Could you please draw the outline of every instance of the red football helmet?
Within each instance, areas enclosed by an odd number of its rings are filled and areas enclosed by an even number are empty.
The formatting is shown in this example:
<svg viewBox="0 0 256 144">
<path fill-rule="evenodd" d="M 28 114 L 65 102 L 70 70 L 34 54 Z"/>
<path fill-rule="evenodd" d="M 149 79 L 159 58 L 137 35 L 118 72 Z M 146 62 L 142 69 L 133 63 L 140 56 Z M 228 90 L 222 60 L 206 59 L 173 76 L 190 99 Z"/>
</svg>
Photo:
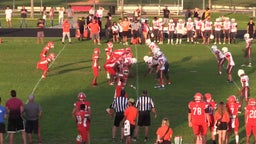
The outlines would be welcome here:
<svg viewBox="0 0 256 144">
<path fill-rule="evenodd" d="M 49 48 L 54 48 L 54 42 L 50 41 L 49 41 L 47 45 Z"/>
<path fill-rule="evenodd" d="M 53 61 L 55 58 L 55 54 L 54 53 L 49 53 L 51 54 L 47 57 L 51 60 L 49 61 Z"/>
<path fill-rule="evenodd" d="M 100 53 L 100 49 L 98 48 L 94 48 L 94 52 L 95 54 L 99 54 Z"/>
<path fill-rule="evenodd" d="M 113 48 L 113 43 L 112 42 L 108 42 L 107 45 L 109 48 Z"/>
<path fill-rule="evenodd" d="M 197 92 L 194 96 L 194 100 L 197 101 L 201 101 L 202 99 L 202 94 L 199 92 Z"/>
<path fill-rule="evenodd" d="M 256 100 L 254 98 L 250 98 L 248 104 L 249 105 L 255 105 L 256 104 Z"/>
<path fill-rule="evenodd" d="M 82 92 L 78 93 L 78 97 L 77 95 L 78 99 L 78 100 L 83 101 L 85 100 L 86 96 L 84 92 Z"/>
<path fill-rule="evenodd" d="M 235 103 L 236 101 L 236 96 L 235 95 L 231 95 L 230 97 L 229 95 L 228 102 L 231 103 Z"/>
<path fill-rule="evenodd" d="M 129 47 L 125 48 L 126 52 L 131 52 L 133 50 Z"/>
<path fill-rule="evenodd" d="M 212 96 L 211 93 L 205 93 L 204 96 L 206 101 L 208 102 L 212 100 Z"/>
</svg>

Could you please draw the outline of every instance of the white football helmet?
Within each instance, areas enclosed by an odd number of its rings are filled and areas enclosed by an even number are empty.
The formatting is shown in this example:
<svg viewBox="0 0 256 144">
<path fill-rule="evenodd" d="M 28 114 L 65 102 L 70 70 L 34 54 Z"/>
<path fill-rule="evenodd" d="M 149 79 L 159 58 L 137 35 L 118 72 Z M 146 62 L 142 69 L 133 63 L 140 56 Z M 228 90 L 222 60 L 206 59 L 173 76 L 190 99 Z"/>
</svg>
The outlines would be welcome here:
<svg viewBox="0 0 256 144">
<path fill-rule="evenodd" d="M 214 45 L 210 48 L 214 51 L 218 48 L 216 47 L 218 46 Z"/>
<path fill-rule="evenodd" d="M 136 58 L 132 58 L 131 61 L 132 64 L 136 64 L 137 63 L 137 59 Z"/>
<path fill-rule="evenodd" d="M 144 62 L 147 62 L 149 57 L 150 56 L 144 56 L 143 58 Z"/>
<path fill-rule="evenodd" d="M 150 37 L 151 35 L 152 39 L 154 37 L 154 33 L 151 33 Z"/>
<path fill-rule="evenodd" d="M 182 19 L 178 19 L 178 22 L 183 22 L 183 20 Z"/>
<path fill-rule="evenodd" d="M 244 34 L 244 38 L 247 39 L 249 39 L 250 36 L 249 33 L 245 33 L 247 34 Z"/>
<path fill-rule="evenodd" d="M 238 75 L 239 77 L 244 74 L 245 74 L 245 71 L 243 69 L 239 69 L 238 71 Z"/>
<path fill-rule="evenodd" d="M 235 18 L 233 18 L 232 17 L 231 22 L 235 22 Z"/>
<path fill-rule="evenodd" d="M 155 56 L 158 57 L 160 57 L 163 53 L 159 50 L 156 54 Z"/>
<path fill-rule="evenodd" d="M 210 36 L 210 39 L 214 39 L 214 35 L 212 33 Z"/>
<path fill-rule="evenodd" d="M 223 47 L 222 50 L 223 54 L 224 53 L 228 52 L 228 48 L 227 47 Z"/>
<path fill-rule="evenodd" d="M 150 39 L 146 39 L 146 41 L 145 42 L 147 46 L 149 46 L 151 42 L 151 40 Z"/>
<path fill-rule="evenodd" d="M 159 18 L 158 21 L 161 22 L 164 20 L 161 18 Z"/>
<path fill-rule="evenodd" d="M 160 52 L 160 49 L 158 48 L 154 48 L 152 51 L 153 55 L 156 55 L 159 50 Z"/>
</svg>

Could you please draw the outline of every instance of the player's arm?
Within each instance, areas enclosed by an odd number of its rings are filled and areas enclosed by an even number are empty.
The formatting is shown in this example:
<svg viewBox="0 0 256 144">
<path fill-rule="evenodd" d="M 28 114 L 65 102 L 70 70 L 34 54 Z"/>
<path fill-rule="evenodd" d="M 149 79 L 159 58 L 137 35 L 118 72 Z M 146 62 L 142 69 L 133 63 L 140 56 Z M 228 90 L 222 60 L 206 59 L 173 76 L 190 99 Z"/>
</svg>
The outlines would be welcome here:
<svg viewBox="0 0 256 144">
<path fill-rule="evenodd" d="M 154 106 L 151 110 L 153 112 L 154 116 L 155 119 L 157 116 L 156 110 Z"/>
<path fill-rule="evenodd" d="M 192 127 L 192 120 L 191 113 L 191 109 L 189 109 L 188 112 L 188 123 L 189 127 Z"/>
<path fill-rule="evenodd" d="M 72 117 L 74 121 L 76 121 L 76 117 L 75 114 L 77 110 L 77 108 L 75 106 L 72 111 Z"/>
<path fill-rule="evenodd" d="M 205 109 L 206 119 L 208 126 L 210 126 L 210 120 L 209 109 L 207 108 Z"/>
</svg>

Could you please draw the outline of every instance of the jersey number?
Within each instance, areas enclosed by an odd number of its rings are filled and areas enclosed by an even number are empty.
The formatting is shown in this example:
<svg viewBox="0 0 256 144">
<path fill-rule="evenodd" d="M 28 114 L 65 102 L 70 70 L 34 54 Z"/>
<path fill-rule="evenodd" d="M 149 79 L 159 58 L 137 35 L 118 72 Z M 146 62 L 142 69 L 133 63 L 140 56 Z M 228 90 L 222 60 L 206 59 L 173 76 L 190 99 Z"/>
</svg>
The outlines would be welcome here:
<svg viewBox="0 0 256 144">
<path fill-rule="evenodd" d="M 194 107 L 193 110 L 193 115 L 201 115 L 202 113 L 202 109 L 199 107 Z"/>
</svg>

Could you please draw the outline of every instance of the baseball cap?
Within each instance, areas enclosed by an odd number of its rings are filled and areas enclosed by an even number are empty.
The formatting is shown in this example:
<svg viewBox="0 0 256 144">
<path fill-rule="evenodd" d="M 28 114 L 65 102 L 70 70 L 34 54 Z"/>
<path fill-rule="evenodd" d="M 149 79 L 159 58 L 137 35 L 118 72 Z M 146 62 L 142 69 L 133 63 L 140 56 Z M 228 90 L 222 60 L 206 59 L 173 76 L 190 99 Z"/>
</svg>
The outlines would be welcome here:
<svg viewBox="0 0 256 144">
<path fill-rule="evenodd" d="M 128 102 L 134 103 L 136 101 L 132 98 L 129 98 Z"/>
</svg>

